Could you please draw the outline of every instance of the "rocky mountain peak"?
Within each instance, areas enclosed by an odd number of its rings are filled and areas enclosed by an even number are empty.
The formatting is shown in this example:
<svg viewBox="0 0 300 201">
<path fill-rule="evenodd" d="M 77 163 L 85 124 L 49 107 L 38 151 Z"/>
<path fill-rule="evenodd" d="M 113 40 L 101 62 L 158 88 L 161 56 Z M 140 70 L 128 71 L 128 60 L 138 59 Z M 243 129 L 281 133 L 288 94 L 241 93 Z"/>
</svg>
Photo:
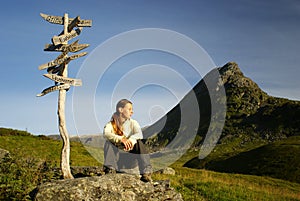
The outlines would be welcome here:
<svg viewBox="0 0 300 201">
<path fill-rule="evenodd" d="M 194 141 L 195 146 L 201 145 L 201 141 L 208 131 L 211 120 L 218 116 L 222 115 L 221 111 L 216 110 L 216 114 L 211 112 L 212 104 L 221 106 L 226 98 L 226 111 L 225 124 L 223 129 L 221 138 L 228 135 L 233 136 L 247 131 L 248 135 L 271 136 L 269 131 L 275 131 L 271 134 L 273 139 L 282 138 L 282 136 L 287 136 L 294 135 L 291 130 L 298 132 L 299 127 L 291 124 L 294 121 L 287 121 L 283 119 L 287 116 L 281 116 L 282 110 L 292 118 L 299 115 L 295 109 L 290 108 L 299 108 L 299 104 L 278 98 L 270 96 L 265 92 L 251 79 L 245 76 L 236 62 L 229 62 L 223 66 L 213 69 L 201 80 L 194 87 L 171 111 L 167 113 L 165 117 L 167 121 L 159 121 L 145 129 L 144 134 L 147 138 L 155 133 L 154 137 L 149 139 L 147 142 L 152 148 L 152 150 L 162 147 L 172 141 L 180 130 L 180 125 L 185 128 L 194 129 L 200 137 Z M 191 94 L 195 94 L 197 99 L 200 113 L 199 129 L 192 127 L 189 123 L 194 121 L 194 111 L 190 111 L 189 119 L 182 123 L 181 120 L 181 110 L 188 111 L 191 98 Z M 220 93 L 220 86 L 224 86 L 225 96 Z M 277 120 L 282 117 L 281 125 L 276 128 Z M 290 128 L 294 128 L 283 134 L 284 130 L 280 128 Z M 166 125 L 161 129 L 162 122 Z M 181 107 L 185 105 L 186 107 Z"/>
<path fill-rule="evenodd" d="M 220 75 L 225 77 L 225 76 L 229 77 L 230 76 L 234 76 L 236 75 L 243 76 L 243 74 L 239 67 L 237 63 L 233 62 L 230 62 L 226 63 L 223 67 L 219 67 L 218 69 L 220 73 Z"/>
<path fill-rule="evenodd" d="M 257 109 L 261 106 L 262 103 L 268 99 L 268 94 L 263 91 L 260 88 L 256 83 L 249 78 L 245 76 L 240 69 L 237 63 L 233 62 L 229 62 L 222 67 L 218 68 L 219 72 L 225 88 L 227 99 L 227 104 L 229 112 L 234 112 L 234 115 L 249 115 L 255 113 Z"/>
<path fill-rule="evenodd" d="M 237 63 L 233 62 L 229 62 L 223 66 L 218 68 L 220 74 L 224 85 L 225 85 L 225 88 L 232 87 L 250 87 L 251 90 L 257 90 L 261 91 L 261 90 L 255 82 L 254 82 L 249 78 L 244 76 L 243 72 L 240 69 Z"/>
</svg>

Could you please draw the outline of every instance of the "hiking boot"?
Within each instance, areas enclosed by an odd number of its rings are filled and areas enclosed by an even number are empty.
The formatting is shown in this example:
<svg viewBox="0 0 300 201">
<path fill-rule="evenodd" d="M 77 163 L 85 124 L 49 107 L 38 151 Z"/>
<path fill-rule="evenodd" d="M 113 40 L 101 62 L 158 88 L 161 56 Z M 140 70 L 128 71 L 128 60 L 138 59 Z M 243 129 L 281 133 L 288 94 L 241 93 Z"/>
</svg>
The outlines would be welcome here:
<svg viewBox="0 0 300 201">
<path fill-rule="evenodd" d="M 107 174 L 116 174 L 116 170 L 114 168 L 105 166 L 102 168 L 104 169 L 104 173 Z"/>
<path fill-rule="evenodd" d="M 150 173 L 145 173 L 144 175 L 143 173 L 140 180 L 144 182 L 150 182 L 151 184 L 152 180 L 151 175 Z"/>
</svg>

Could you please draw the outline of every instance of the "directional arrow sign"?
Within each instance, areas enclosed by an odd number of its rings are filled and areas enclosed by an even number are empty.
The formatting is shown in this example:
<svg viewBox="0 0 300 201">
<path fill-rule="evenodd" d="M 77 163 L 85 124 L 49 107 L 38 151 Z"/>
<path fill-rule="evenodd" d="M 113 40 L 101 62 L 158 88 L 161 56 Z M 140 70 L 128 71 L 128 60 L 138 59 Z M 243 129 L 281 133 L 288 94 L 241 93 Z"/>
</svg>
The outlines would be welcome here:
<svg viewBox="0 0 300 201">
<path fill-rule="evenodd" d="M 54 45 L 58 45 L 68 41 L 78 36 L 81 32 L 82 28 L 77 28 L 79 29 L 73 30 L 70 32 L 69 33 L 58 36 L 54 36 L 52 39 L 52 41 Z"/>
<path fill-rule="evenodd" d="M 56 66 L 50 67 L 47 69 L 47 72 L 50 74 L 54 74 L 58 73 L 58 75 L 61 75 L 64 69 L 65 65 L 62 64 L 57 67 Z"/>
<path fill-rule="evenodd" d="M 56 82 L 68 84 L 74 86 L 82 86 L 82 81 L 79 79 L 74 79 L 60 76 L 53 74 L 44 74 L 44 76 Z"/>
<path fill-rule="evenodd" d="M 80 20 L 80 17 L 78 16 L 74 19 L 72 20 L 74 21 L 69 22 L 67 29 L 67 31 L 68 33 L 72 31 L 74 27 L 75 27 L 79 24 Z M 60 36 L 64 34 L 64 30 L 58 35 L 59 36 Z"/>
<path fill-rule="evenodd" d="M 39 94 L 36 95 L 39 97 L 40 97 L 45 95 L 51 92 L 58 90 L 63 90 L 63 89 L 65 90 L 70 88 L 70 85 L 68 84 L 64 84 L 62 85 L 58 85 L 49 87 L 45 89 Z"/>
<path fill-rule="evenodd" d="M 39 70 L 41 70 L 51 67 L 62 64 L 68 61 L 68 57 L 60 58 L 60 55 L 58 58 L 47 63 L 43 64 L 39 66 Z"/>
<path fill-rule="evenodd" d="M 58 24 L 63 25 L 64 22 L 63 17 L 59 16 L 53 16 L 41 13 L 40 12 L 41 17 L 47 21 L 54 24 Z M 77 23 L 77 27 L 91 27 L 92 25 L 92 20 L 80 20 L 78 24 Z M 74 19 L 75 18 L 69 18 L 69 23 L 68 21 L 69 25 Z"/>
<path fill-rule="evenodd" d="M 39 66 L 39 70 L 41 70 L 54 66 L 59 65 L 63 63 L 68 62 L 70 61 L 86 55 L 87 53 L 88 52 L 85 52 L 81 53 L 69 56 L 69 57 L 60 58 L 60 56 L 56 59 L 47 63 L 43 64 Z"/>
<path fill-rule="evenodd" d="M 88 45 L 90 44 L 78 44 L 78 41 L 80 40 L 77 40 L 71 44 L 67 45 L 60 44 L 56 46 L 52 44 L 46 44 L 44 50 L 45 51 L 53 51 L 68 52 L 66 51 L 73 52 L 77 52 L 82 50 L 90 46 Z"/>
<path fill-rule="evenodd" d="M 68 32 L 71 32 L 72 29 L 77 26 L 80 22 L 80 17 L 78 16 L 70 22 L 68 26 Z"/>
</svg>

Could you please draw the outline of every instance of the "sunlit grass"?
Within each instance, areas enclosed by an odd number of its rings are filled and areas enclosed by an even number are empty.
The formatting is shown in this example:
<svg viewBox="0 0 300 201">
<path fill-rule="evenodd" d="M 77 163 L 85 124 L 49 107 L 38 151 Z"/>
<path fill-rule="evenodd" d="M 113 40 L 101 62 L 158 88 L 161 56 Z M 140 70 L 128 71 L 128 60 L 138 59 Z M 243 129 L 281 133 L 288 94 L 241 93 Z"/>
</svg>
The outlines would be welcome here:
<svg viewBox="0 0 300 201">
<path fill-rule="evenodd" d="M 173 188 L 182 194 L 184 200 L 227 201 L 251 201 L 256 200 L 260 201 L 279 200 L 300 200 L 300 184 L 290 182 L 283 180 L 265 177 L 237 174 L 221 173 L 200 169 L 199 170 L 182 167 L 185 162 L 195 157 L 199 154 L 198 150 L 193 151 L 188 151 L 178 160 L 170 166 L 176 170 L 176 175 L 166 175 L 155 173 L 153 175 L 153 180 L 170 180 Z M 12 165 L 5 167 L 10 169 L 7 175 L 2 175 L 4 180 L 9 184 L 1 184 L 8 189 L 12 196 L 18 192 L 18 198 L 22 196 L 22 192 L 27 193 L 34 188 L 41 179 L 52 178 L 53 173 L 41 172 L 41 167 L 45 167 L 40 162 L 49 162 L 50 166 L 59 167 L 62 142 L 34 136 L 0 136 L 0 147 L 9 151 L 12 157 L 18 159 L 17 163 L 11 163 Z M 103 165 L 99 161 L 103 161 L 103 152 L 100 148 L 84 146 L 78 142 L 71 142 L 71 166 L 99 166 Z M 16 178 L 15 172 L 21 171 L 25 172 Z M 42 173 L 45 176 L 38 176 Z M 28 185 L 27 190 L 24 185 Z M 37 167 L 30 167 L 35 165 Z M 163 163 L 158 160 L 157 162 Z"/>
<path fill-rule="evenodd" d="M 265 201 L 272 200 L 300 200 L 300 184 L 288 182 L 283 180 L 257 176 L 234 174 L 220 173 L 204 170 L 195 170 L 187 168 L 175 168 L 176 172 L 176 176 L 169 175 L 153 174 L 153 179 L 161 180 L 170 179 L 172 186 L 180 192 L 181 192 L 185 200 L 242 200 L 250 200 L 248 201 L 259 200 Z"/>
</svg>

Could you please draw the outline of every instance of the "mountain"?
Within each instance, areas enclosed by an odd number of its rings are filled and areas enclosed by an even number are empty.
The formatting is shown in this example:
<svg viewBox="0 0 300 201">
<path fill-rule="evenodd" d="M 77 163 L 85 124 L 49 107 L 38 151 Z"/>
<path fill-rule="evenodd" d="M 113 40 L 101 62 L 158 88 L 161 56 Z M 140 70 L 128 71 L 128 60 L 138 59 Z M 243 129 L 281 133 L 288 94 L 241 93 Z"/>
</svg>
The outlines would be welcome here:
<svg viewBox="0 0 300 201">
<path fill-rule="evenodd" d="M 226 95 L 226 110 L 225 123 L 218 144 L 225 138 L 230 138 L 234 136 L 247 135 L 248 140 L 258 139 L 266 140 L 270 142 L 296 135 L 300 135 L 300 102 L 282 98 L 278 98 L 270 96 L 265 92 L 259 88 L 257 84 L 249 78 L 244 76 L 237 63 L 230 62 L 221 67 L 214 69 L 210 72 L 183 98 L 181 102 L 177 105 L 162 118 L 158 121 L 144 130 L 144 135 L 149 138 L 146 143 L 154 149 L 161 148 L 169 144 L 176 136 L 180 132 L 179 128 L 185 127 L 187 132 L 182 132 L 181 135 L 186 135 L 188 131 L 192 131 L 195 127 L 187 129 L 194 120 L 195 114 L 195 110 L 189 110 L 192 95 L 195 94 L 200 112 L 199 125 L 193 146 L 197 147 L 201 145 L 211 123 L 211 119 L 216 118 L 211 115 L 220 115 L 218 112 L 212 113 L 211 105 L 222 104 L 222 97 L 216 97 L 217 92 L 220 81 L 223 83 Z M 183 109 L 189 116 L 184 122 L 181 121 Z M 216 87 L 208 90 L 207 82 Z"/>
<path fill-rule="evenodd" d="M 294 101 L 282 98 L 272 97 L 259 88 L 257 84 L 249 78 L 245 76 L 238 66 L 235 62 L 230 62 L 221 67 L 215 68 L 204 77 L 177 105 L 162 118 L 154 124 L 145 129 L 144 133 L 148 138 L 146 142 L 154 153 L 159 150 L 163 150 L 169 147 L 174 147 L 178 148 L 183 147 L 189 138 L 190 133 L 196 131 L 193 141 L 188 148 L 200 151 L 199 157 L 195 157 L 185 164 L 186 167 L 195 168 L 202 168 L 228 172 L 230 168 L 241 161 L 246 162 L 242 156 L 249 154 L 253 157 L 254 153 L 263 152 L 270 157 L 270 161 L 275 156 L 264 151 L 268 150 L 281 149 L 276 154 L 289 153 L 299 149 L 299 145 L 298 138 L 294 138 L 294 142 L 288 146 L 275 146 L 271 143 L 280 142 L 290 137 L 300 135 L 300 101 Z M 268 172 L 245 170 L 244 166 L 237 166 L 231 169 L 239 173 L 275 175 L 281 178 L 278 174 L 278 170 L 285 171 L 282 165 L 276 170 Z M 270 162 L 267 166 L 265 160 L 256 160 L 257 164 L 244 163 L 250 167 L 270 167 Z M 195 107 L 191 110 L 193 94 L 196 98 L 199 109 L 199 118 Z M 225 91 L 225 97 L 221 96 L 219 90 L 222 83 Z M 296 172 L 291 171 L 290 174 L 294 174 L 300 175 L 300 171 L 296 170 L 299 166 L 295 170 Z M 184 112 L 189 117 L 182 120 L 182 112 Z M 283 164 L 289 164 L 289 159 L 279 162 Z M 220 116 L 224 116 L 224 121 L 217 121 Z M 225 113 L 222 109 L 222 104 L 225 104 Z M 199 123 L 197 129 L 193 122 Z M 202 154 L 204 157 L 201 156 L 201 152 L 205 152 L 207 148 L 207 153 Z M 264 153 L 260 153 L 262 157 L 266 157 Z M 271 146 L 272 149 L 268 147 L 262 148 L 262 146 Z M 207 139 L 212 142 L 206 142 Z M 282 151 L 284 147 L 287 149 Z M 213 106 L 218 109 L 213 109 Z M 258 161 L 263 162 L 258 164 Z"/>
</svg>

